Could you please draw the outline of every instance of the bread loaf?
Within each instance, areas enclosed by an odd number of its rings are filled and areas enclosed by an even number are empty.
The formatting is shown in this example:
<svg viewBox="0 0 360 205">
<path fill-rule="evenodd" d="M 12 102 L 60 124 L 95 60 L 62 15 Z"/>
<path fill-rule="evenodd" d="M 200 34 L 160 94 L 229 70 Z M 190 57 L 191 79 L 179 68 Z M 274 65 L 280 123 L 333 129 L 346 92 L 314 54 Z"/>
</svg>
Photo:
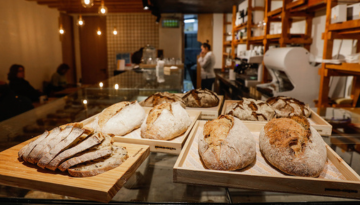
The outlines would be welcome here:
<svg viewBox="0 0 360 205">
<path fill-rule="evenodd" d="M 116 146 L 112 146 L 112 152 L 110 156 L 102 159 L 98 159 L 93 161 L 78 165 L 73 168 L 68 169 L 69 174 L 72 176 L 79 177 L 83 177 L 94 176 L 102 173 L 117 167 L 123 163 L 128 157 L 128 155 L 127 151 L 125 147 Z"/>
<path fill-rule="evenodd" d="M 274 97 L 270 98 L 266 101 L 269 105 L 273 107 L 276 113 L 276 117 L 286 117 L 296 115 L 301 116 L 310 117 L 311 113 L 311 110 L 308 105 L 306 105 L 302 102 L 296 99 L 290 97 L 278 96 L 279 97 Z"/>
<path fill-rule="evenodd" d="M 291 116 L 293 117 L 273 119 L 267 123 L 260 133 L 259 140 L 260 150 L 269 163 L 283 172 L 290 175 L 313 177 L 317 177 L 323 171 L 327 157 L 326 149 L 324 141 L 314 128 L 310 127 L 308 120 L 304 117 L 300 116 Z"/>
<path fill-rule="evenodd" d="M 169 140 L 179 136 L 185 132 L 191 124 L 191 120 L 188 114 L 185 109 L 181 106 L 179 102 L 173 103 L 165 103 L 158 105 L 151 109 L 146 119 L 143 123 L 141 127 L 141 138 L 164 140 Z"/>
<path fill-rule="evenodd" d="M 245 98 L 244 98 L 238 102 L 233 103 L 227 106 L 225 112 L 227 115 L 231 115 L 240 119 L 240 120 L 259 121 L 268 121 L 275 117 L 275 110 L 269 105 L 265 102 L 263 101 Z"/>
<path fill-rule="evenodd" d="M 164 103 L 168 103 L 179 102 L 181 106 L 185 108 L 185 104 L 181 97 L 177 95 L 166 92 L 158 92 L 150 96 L 142 102 L 141 101 L 141 106 L 153 107 L 160 104 Z"/>
<path fill-rule="evenodd" d="M 144 119 L 146 114 L 143 108 L 139 105 L 137 101 L 129 102 L 125 101 L 113 105 L 105 109 L 97 116 L 92 125 L 92 126 L 97 132 L 101 132 L 109 134 L 112 134 L 120 136 L 127 134 L 135 129 L 139 128 Z"/>
<path fill-rule="evenodd" d="M 198 141 L 198 148 L 201 159 L 207 168 L 217 170 L 235 170 L 244 168 L 253 162 L 256 158 L 256 143 L 251 133 L 245 125 L 240 120 L 229 115 L 220 115 L 218 118 L 207 122 L 204 126 L 203 135 L 200 135 Z"/>
<path fill-rule="evenodd" d="M 34 140 L 25 146 L 21 149 L 20 150 L 18 153 L 18 157 L 21 158 L 27 158 L 30 152 L 44 139 L 49 135 L 49 132 L 47 131 L 45 131 L 42 135 L 38 136 L 38 138 Z"/>
<path fill-rule="evenodd" d="M 205 90 L 198 88 L 200 89 L 194 89 L 186 93 L 182 98 L 184 102 L 187 107 L 213 107 L 218 106 L 219 102 L 219 99 L 217 95 L 213 92 L 207 89 L 203 89 Z"/>
</svg>

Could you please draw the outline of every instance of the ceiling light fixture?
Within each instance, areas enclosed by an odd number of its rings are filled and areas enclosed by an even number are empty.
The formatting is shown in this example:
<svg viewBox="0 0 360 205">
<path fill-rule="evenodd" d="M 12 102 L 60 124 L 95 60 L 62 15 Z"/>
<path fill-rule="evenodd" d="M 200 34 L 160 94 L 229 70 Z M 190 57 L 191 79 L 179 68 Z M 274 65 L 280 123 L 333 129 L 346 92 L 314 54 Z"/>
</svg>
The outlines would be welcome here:
<svg viewBox="0 0 360 205">
<path fill-rule="evenodd" d="M 101 6 L 99 8 L 98 13 L 102 15 L 103 15 L 107 14 L 108 10 L 106 6 L 104 4 L 104 0 L 101 1 Z"/>
<path fill-rule="evenodd" d="M 92 0 L 81 0 L 81 3 L 83 7 L 88 8 L 92 7 L 94 3 L 94 1 Z"/>
<path fill-rule="evenodd" d="M 143 4 L 143 9 L 145 10 L 149 10 L 149 7 L 148 0 L 142 0 Z"/>
<path fill-rule="evenodd" d="M 117 35 L 118 31 L 117 33 L 116 27 L 114 27 L 113 34 L 116 35 Z"/>
<path fill-rule="evenodd" d="M 82 15 L 79 15 L 78 24 L 80 26 L 84 25 L 84 22 L 82 18 Z"/>
<path fill-rule="evenodd" d="M 102 33 L 100 29 L 101 28 L 98 28 L 97 32 L 97 36 L 98 34 L 100 36 Z"/>
<path fill-rule="evenodd" d="M 64 29 L 63 28 L 62 24 L 60 24 L 59 32 L 61 35 L 65 33 Z"/>
</svg>

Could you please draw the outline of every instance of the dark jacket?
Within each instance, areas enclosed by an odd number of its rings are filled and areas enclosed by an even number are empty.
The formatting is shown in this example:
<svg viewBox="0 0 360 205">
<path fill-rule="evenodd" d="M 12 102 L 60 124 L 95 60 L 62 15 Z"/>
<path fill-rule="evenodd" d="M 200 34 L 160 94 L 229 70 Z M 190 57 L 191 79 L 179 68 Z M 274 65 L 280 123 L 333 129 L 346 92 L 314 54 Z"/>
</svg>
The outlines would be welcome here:
<svg viewBox="0 0 360 205">
<path fill-rule="evenodd" d="M 24 96 L 28 98 L 33 102 L 39 101 L 39 98 L 41 94 L 40 92 L 32 87 L 29 82 L 22 78 L 15 78 L 17 79 L 10 80 L 9 87 L 10 85 L 11 90 L 13 90 L 16 95 L 19 95 Z"/>
</svg>

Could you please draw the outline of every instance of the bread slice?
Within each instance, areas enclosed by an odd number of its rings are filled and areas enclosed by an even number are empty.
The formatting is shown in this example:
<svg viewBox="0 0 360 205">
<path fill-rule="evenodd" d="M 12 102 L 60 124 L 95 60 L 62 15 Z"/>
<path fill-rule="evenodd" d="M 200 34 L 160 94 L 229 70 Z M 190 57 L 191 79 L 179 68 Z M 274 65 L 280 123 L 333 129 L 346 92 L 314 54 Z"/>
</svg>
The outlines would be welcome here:
<svg viewBox="0 0 360 205">
<path fill-rule="evenodd" d="M 64 151 L 55 157 L 50 163 L 46 165 L 46 168 L 50 169 L 55 171 L 60 163 L 66 159 L 71 157 L 78 153 L 79 153 L 89 148 L 101 143 L 104 139 L 103 135 L 100 133 L 95 133 L 95 134 L 89 137 L 88 138 L 77 145 L 71 148 Z"/>
<path fill-rule="evenodd" d="M 188 114 L 186 110 L 181 106 L 179 102 L 173 103 L 165 103 L 155 106 L 149 113 L 146 120 L 143 123 L 141 127 L 141 136 L 142 138 L 162 140 L 169 140 L 179 136 L 185 132 L 191 124 L 191 119 Z"/>
<path fill-rule="evenodd" d="M 236 170 L 244 168 L 253 162 L 256 158 L 256 142 L 248 128 L 237 118 L 227 115 L 220 115 L 218 118 L 207 122 L 204 126 L 203 135 L 199 136 L 198 145 L 199 155 L 207 168 L 217 170 Z"/>
<path fill-rule="evenodd" d="M 40 167 L 44 169 L 47 164 L 58 154 L 62 151 L 66 149 L 72 145 L 72 143 L 77 143 L 82 137 L 83 139 L 89 135 L 85 134 L 85 136 L 82 136 L 85 131 L 84 129 L 77 128 L 73 128 L 71 132 L 72 133 L 69 133 L 67 137 L 66 137 L 47 153 L 41 158 L 37 164 Z M 64 131 L 69 128 L 67 127 Z"/>
<path fill-rule="evenodd" d="M 58 137 L 62 131 L 61 130 L 59 127 L 55 127 L 57 128 L 52 129 L 47 137 L 38 144 L 30 153 L 27 157 L 23 157 L 24 160 L 30 163 L 36 164 L 41 158 L 43 153 L 46 152 L 48 152 L 50 149 L 49 142 L 54 139 Z M 63 130 L 63 135 L 69 131 L 70 132 L 72 128 L 73 127 L 69 127 L 70 130 Z"/>
<path fill-rule="evenodd" d="M 125 147 L 116 146 L 112 146 L 112 154 L 108 157 L 104 159 L 100 159 L 82 164 L 76 166 L 76 167 L 68 169 L 69 174 L 72 176 L 79 177 L 83 177 L 94 176 L 102 173 L 117 167 L 123 163 L 128 157 L 128 153 Z"/>
<path fill-rule="evenodd" d="M 25 157 L 23 158 L 27 158 L 27 157 L 29 154 L 37 145 L 38 144 L 50 134 L 48 133 L 50 132 L 46 131 L 41 135 L 37 137 L 38 138 L 32 141 L 21 149 L 20 150 L 18 153 L 18 157 L 20 158 Z"/>
<path fill-rule="evenodd" d="M 104 135 L 104 140 L 100 144 L 93 147 L 83 152 L 78 154 L 74 157 L 70 159 L 69 159 L 58 166 L 58 167 L 61 171 L 65 171 L 71 167 L 76 165 L 82 163 L 93 160 L 108 156 L 112 153 L 111 146 L 112 148 L 113 138 L 108 135 Z"/>
</svg>

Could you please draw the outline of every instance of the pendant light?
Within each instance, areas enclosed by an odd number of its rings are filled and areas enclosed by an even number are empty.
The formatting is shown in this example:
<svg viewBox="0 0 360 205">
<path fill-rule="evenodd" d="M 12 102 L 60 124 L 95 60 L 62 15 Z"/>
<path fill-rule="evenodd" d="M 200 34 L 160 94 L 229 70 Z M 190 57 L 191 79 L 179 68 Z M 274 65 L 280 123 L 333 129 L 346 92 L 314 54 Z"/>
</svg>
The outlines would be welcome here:
<svg viewBox="0 0 360 205">
<path fill-rule="evenodd" d="M 83 7 L 88 8 L 92 7 L 94 3 L 94 1 L 92 0 L 81 0 L 81 5 L 82 3 Z"/>
<path fill-rule="evenodd" d="M 103 15 L 107 14 L 108 10 L 106 6 L 104 4 L 104 0 L 101 1 L 101 6 L 99 7 L 98 12 L 99 14 Z"/>
<path fill-rule="evenodd" d="M 114 27 L 113 34 L 116 35 L 117 35 L 118 31 L 117 33 L 116 27 Z"/>
<path fill-rule="evenodd" d="M 85 25 L 84 24 L 84 22 L 82 18 L 82 15 L 79 15 L 78 21 L 78 25 L 81 26 Z"/>
<path fill-rule="evenodd" d="M 100 36 L 102 33 L 100 29 L 101 28 L 98 28 L 97 32 L 97 36 L 98 34 Z"/>
</svg>

